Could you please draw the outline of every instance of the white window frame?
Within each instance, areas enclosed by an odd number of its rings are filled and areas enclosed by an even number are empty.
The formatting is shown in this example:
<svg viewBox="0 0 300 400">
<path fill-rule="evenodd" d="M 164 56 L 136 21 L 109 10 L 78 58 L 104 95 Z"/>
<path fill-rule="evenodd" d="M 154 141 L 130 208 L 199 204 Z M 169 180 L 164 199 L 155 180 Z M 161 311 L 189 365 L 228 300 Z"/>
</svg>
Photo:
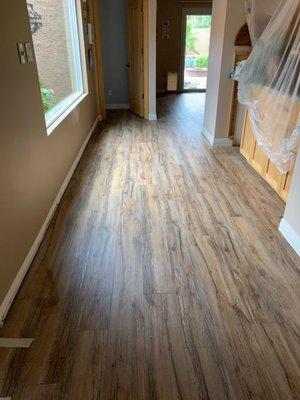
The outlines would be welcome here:
<svg viewBox="0 0 300 400">
<path fill-rule="evenodd" d="M 53 131 L 88 94 L 87 68 L 86 66 L 85 47 L 81 7 L 81 0 L 67 0 L 68 4 L 68 12 L 70 27 L 72 46 L 74 52 L 73 57 L 76 85 L 80 90 L 68 96 L 52 108 L 49 112 L 45 114 L 45 120 L 48 137 Z M 73 24 L 75 20 L 77 24 Z"/>
</svg>

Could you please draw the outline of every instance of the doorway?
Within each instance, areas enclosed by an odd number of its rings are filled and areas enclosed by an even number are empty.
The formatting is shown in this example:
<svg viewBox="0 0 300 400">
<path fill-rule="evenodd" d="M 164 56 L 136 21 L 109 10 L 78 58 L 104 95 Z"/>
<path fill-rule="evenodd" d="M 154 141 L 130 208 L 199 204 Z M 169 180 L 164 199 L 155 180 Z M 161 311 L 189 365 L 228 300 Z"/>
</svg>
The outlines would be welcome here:
<svg viewBox="0 0 300 400">
<path fill-rule="evenodd" d="M 140 117 L 156 119 L 156 110 L 151 108 L 153 101 L 149 91 L 149 71 L 155 61 L 149 57 L 149 42 L 153 39 L 149 32 L 148 14 L 151 10 L 147 0 L 116 0 L 115 2 L 103 0 L 93 0 L 94 13 L 95 37 L 96 43 L 95 50 L 97 62 L 97 72 L 99 83 L 99 107 L 104 120 L 106 115 L 106 110 L 128 109 Z M 153 22 L 153 15 L 151 21 Z"/>
<path fill-rule="evenodd" d="M 181 71 L 181 91 L 195 91 L 206 92 L 209 54 L 209 50 L 211 27 L 212 17 L 211 19 L 211 14 L 200 12 L 197 10 L 183 10 L 182 37 Z"/>
</svg>

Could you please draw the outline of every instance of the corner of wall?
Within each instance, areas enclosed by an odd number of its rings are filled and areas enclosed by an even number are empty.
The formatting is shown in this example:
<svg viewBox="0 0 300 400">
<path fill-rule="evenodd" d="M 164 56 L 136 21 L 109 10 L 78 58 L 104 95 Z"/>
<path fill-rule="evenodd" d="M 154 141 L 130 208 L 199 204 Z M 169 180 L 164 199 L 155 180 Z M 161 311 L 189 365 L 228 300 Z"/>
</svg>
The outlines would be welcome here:
<svg viewBox="0 0 300 400">
<path fill-rule="evenodd" d="M 280 223 L 279 230 L 280 232 L 294 250 L 295 250 L 299 257 L 300 257 L 300 236 L 290 225 L 283 217 Z"/>
<path fill-rule="evenodd" d="M 233 141 L 229 138 L 215 138 L 214 134 L 207 129 L 207 128 L 203 126 L 202 129 L 202 133 L 211 146 L 216 147 L 229 147 L 233 146 Z"/>
</svg>

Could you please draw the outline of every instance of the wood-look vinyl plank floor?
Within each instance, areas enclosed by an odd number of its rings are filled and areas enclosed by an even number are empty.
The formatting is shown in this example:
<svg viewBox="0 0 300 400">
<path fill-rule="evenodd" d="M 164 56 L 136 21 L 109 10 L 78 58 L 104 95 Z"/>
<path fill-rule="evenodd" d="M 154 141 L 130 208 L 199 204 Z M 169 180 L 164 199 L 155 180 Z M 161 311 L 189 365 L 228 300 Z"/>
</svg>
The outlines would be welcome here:
<svg viewBox="0 0 300 400">
<path fill-rule="evenodd" d="M 0 332 L 0 337 L 33 337 L 34 341 L 29 349 L 0 349 L 0 396 L 11 396 L 13 400 L 243 400 L 279 400 L 300 399 L 300 344 L 299 259 L 278 232 L 278 226 L 284 211 L 284 203 L 277 195 L 248 165 L 236 148 L 211 148 L 201 135 L 205 94 L 164 95 L 158 99 L 158 122 L 145 121 L 126 111 L 112 111 L 93 135 L 65 193 L 47 233 Z"/>
</svg>

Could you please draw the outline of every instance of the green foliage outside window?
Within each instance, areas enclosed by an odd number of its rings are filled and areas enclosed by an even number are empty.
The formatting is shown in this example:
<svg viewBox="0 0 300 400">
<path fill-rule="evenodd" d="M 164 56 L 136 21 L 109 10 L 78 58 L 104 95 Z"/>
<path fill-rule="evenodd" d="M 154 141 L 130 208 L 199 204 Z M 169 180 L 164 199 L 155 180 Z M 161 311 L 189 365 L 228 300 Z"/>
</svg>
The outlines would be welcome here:
<svg viewBox="0 0 300 400">
<path fill-rule="evenodd" d="M 208 66 L 208 54 L 204 54 L 197 57 L 196 62 L 196 67 L 199 68 L 207 68 Z"/>
<path fill-rule="evenodd" d="M 211 26 L 211 16 L 209 15 L 192 15 L 194 16 L 189 16 L 189 20 L 191 23 L 193 28 L 210 28 Z"/>
<path fill-rule="evenodd" d="M 193 29 L 192 22 L 188 20 L 186 26 L 186 53 L 191 52 L 189 51 L 193 50 L 195 51 L 196 44 L 197 42 L 197 38 L 194 34 Z"/>
<path fill-rule="evenodd" d="M 40 89 L 42 101 L 44 112 L 45 114 L 50 111 L 50 110 L 53 106 L 53 102 L 54 92 L 52 89 L 46 88 L 44 86 L 42 82 L 40 82 Z"/>
<path fill-rule="evenodd" d="M 195 51 L 198 39 L 194 30 L 196 28 L 210 28 L 211 26 L 211 16 L 207 15 L 189 15 L 187 19 L 186 28 L 186 53 L 190 52 L 191 51 Z"/>
</svg>

